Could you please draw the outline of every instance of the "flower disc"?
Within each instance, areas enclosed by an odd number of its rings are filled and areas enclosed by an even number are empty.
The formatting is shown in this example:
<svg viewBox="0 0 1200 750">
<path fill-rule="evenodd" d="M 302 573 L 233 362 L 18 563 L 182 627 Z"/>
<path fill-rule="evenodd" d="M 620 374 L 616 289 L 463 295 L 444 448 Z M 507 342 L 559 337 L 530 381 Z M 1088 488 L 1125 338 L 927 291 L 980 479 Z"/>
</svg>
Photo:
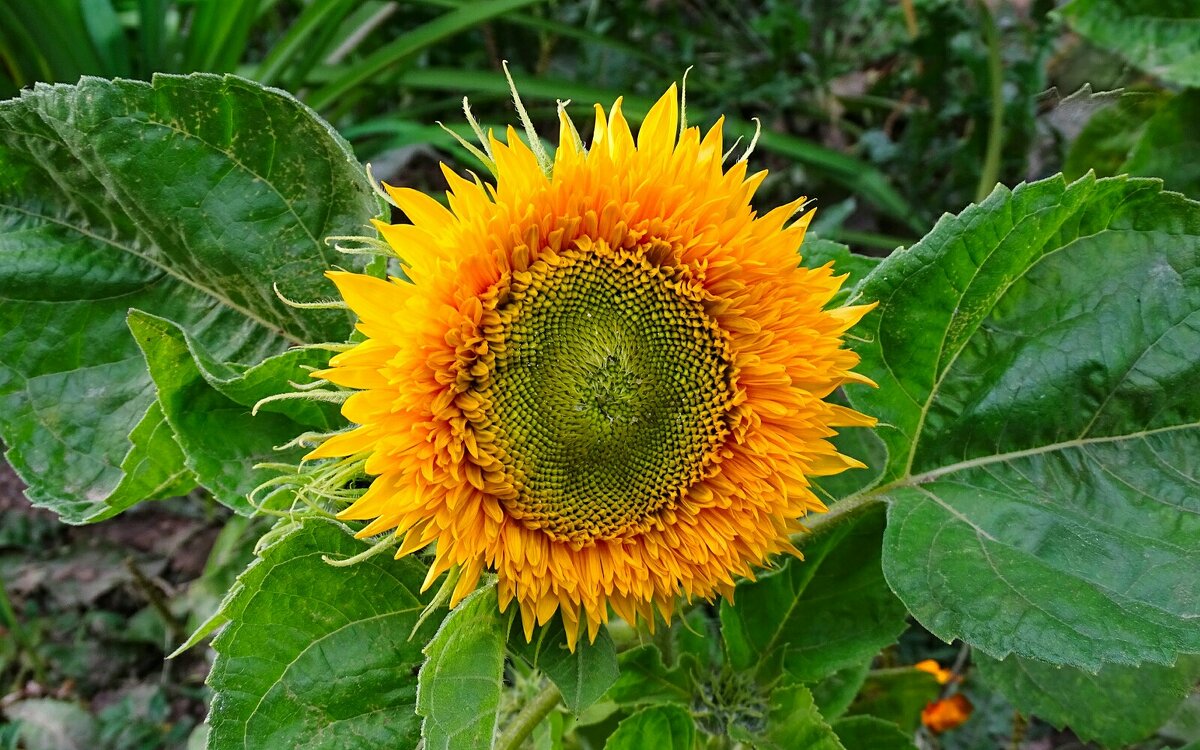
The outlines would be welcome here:
<svg viewBox="0 0 1200 750">
<path fill-rule="evenodd" d="M 509 486 L 495 488 L 510 515 L 556 539 L 584 542 L 634 534 L 663 507 L 673 507 L 702 476 L 728 433 L 727 417 L 733 393 L 730 359 L 722 330 L 703 312 L 703 293 L 680 269 L 652 264 L 644 253 L 613 253 L 606 245 L 540 259 L 489 296 L 481 328 L 489 346 L 488 371 L 472 390 L 489 406 L 467 415 L 477 434 L 492 437 L 487 450 L 504 467 Z"/>
<path fill-rule="evenodd" d="M 843 281 L 830 268 L 804 269 L 796 255 L 812 212 L 793 220 L 803 198 L 759 217 L 749 202 L 766 173 L 747 175 L 744 159 L 725 169 L 720 121 L 706 134 L 681 126 L 674 86 L 650 111 L 635 141 L 617 102 L 608 113 L 598 106 L 591 148 L 584 149 L 569 118 L 560 109 L 560 144 L 553 158 L 531 151 L 510 128 L 505 142 L 489 137 L 485 147 L 494 167 L 494 187 L 446 170 L 448 208 L 413 189 L 388 189 L 412 224 L 376 225 L 406 266 L 407 280 L 330 272 L 366 340 L 335 356 L 318 376 L 353 390 L 342 412 L 357 427 L 328 438 L 308 459 L 344 457 L 337 477 L 358 467 L 374 477 L 366 491 L 339 518 L 368 521 L 359 536 L 392 531 L 402 539 L 398 557 L 437 542 L 427 585 L 455 565 L 460 569 L 451 604 L 474 589 L 484 569 L 494 571 L 501 608 L 518 601 L 526 636 L 559 611 L 572 647 L 583 622 L 592 638 L 612 610 L 627 620 L 669 618 L 678 597 L 711 597 L 779 552 L 795 552 L 789 540 L 805 513 L 826 509 L 810 488 L 810 478 L 861 465 L 828 442 L 839 426 L 870 426 L 875 420 L 822 399 L 845 383 L 870 381 L 851 372 L 859 358 L 842 346 L 842 336 L 871 306 L 825 309 Z"/>
</svg>

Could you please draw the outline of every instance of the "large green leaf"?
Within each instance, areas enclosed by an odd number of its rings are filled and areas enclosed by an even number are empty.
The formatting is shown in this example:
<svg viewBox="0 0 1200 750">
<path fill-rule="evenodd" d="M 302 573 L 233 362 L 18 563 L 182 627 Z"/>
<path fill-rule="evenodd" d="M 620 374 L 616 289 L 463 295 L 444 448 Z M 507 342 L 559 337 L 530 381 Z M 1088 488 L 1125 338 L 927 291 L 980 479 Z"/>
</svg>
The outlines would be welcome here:
<svg viewBox="0 0 1200 750">
<path fill-rule="evenodd" d="M 519 628 L 514 627 L 510 637 L 509 647 L 532 666 L 546 674 L 557 686 L 568 709 L 577 716 L 603 696 L 618 678 L 620 671 L 614 644 L 606 627 L 601 627 L 594 642 L 583 639 L 577 643 L 574 651 L 568 648 L 566 632 L 559 617 L 535 631 L 532 642 L 527 643 Z"/>
<path fill-rule="evenodd" d="M 863 371 L 880 382 L 879 390 L 856 389 L 849 395 L 856 408 L 879 417 L 889 453 L 880 491 L 890 504 L 882 561 L 888 582 L 922 624 L 947 642 L 960 637 L 999 659 L 1010 653 L 1093 669 L 1106 662 L 1172 662 L 1179 652 L 1200 652 L 1200 578 L 1193 573 L 1200 550 L 1200 398 L 1200 206 L 1150 180 L 1088 177 L 1068 185 L 1060 177 L 995 193 L 956 217 L 945 217 L 922 242 L 882 263 L 860 287 L 865 297 L 881 303 L 857 329 Z"/>
<path fill-rule="evenodd" d="M 1200 676 L 1200 657 L 1183 657 L 1176 666 L 1144 665 L 1138 667 L 1107 665 L 1096 674 L 1011 655 L 1002 661 L 977 656 L 975 661 L 984 680 L 1004 694 L 1021 712 L 1034 715 L 1059 727 L 1068 726 L 1083 740 L 1097 742 L 1108 747 L 1125 746 L 1148 737 L 1168 720 L 1192 690 Z"/>
<path fill-rule="evenodd" d="M 296 400 L 276 401 L 265 405 L 256 417 L 251 412 L 256 402 L 268 396 L 292 390 L 289 382 L 308 380 L 308 368 L 320 366 L 329 354 L 311 350 L 293 349 L 245 369 L 216 362 L 178 326 L 167 320 L 133 309 L 127 322 L 141 349 L 158 392 L 157 403 L 183 452 L 187 468 L 219 501 L 242 514 L 254 511 L 247 497 L 256 486 L 278 474 L 274 471 L 253 468 L 257 463 L 275 461 L 299 463 L 305 449 L 275 450 L 308 428 L 326 430 L 342 421 L 333 404 Z M 268 494 L 259 500 L 265 504 L 272 495 Z"/>
<path fill-rule="evenodd" d="M 417 711 L 423 717 L 422 734 L 424 747 L 428 750 L 483 749 L 492 747 L 496 733 L 503 682 L 506 632 L 511 618 L 501 614 L 494 585 L 472 594 L 450 613 L 424 649 L 427 658 L 421 669 L 418 682 Z"/>
<path fill-rule="evenodd" d="M 373 556 L 348 568 L 332 567 L 322 557 L 344 558 L 363 551 L 364 546 L 337 523 L 311 519 L 276 538 L 240 578 L 223 611 L 230 622 L 213 643 L 217 655 L 208 682 L 215 692 L 210 709 L 209 750 L 280 748 L 311 750 L 350 750 L 386 747 L 414 747 L 420 739 L 420 720 L 415 711 L 417 672 L 423 660 L 421 650 L 438 623 L 428 622 L 412 632 L 426 603 L 417 594 L 426 571 L 412 558 L 397 561 L 386 555 Z"/>
<path fill-rule="evenodd" d="M 1200 86 L 1200 5 L 1194 0 L 1072 0 L 1058 11 L 1077 32 L 1097 44 L 1117 52 L 1134 65 L 1164 80 L 1188 86 Z"/>
<path fill-rule="evenodd" d="M 621 722 L 605 744 L 605 750 L 642 750 L 649 747 L 658 750 L 690 750 L 694 747 L 696 731 L 693 719 L 686 710 L 671 704 L 644 708 Z"/>
<path fill-rule="evenodd" d="M 272 281 L 290 298 L 311 299 L 329 294 L 321 273 L 332 262 L 348 263 L 323 244 L 326 235 L 359 233 L 380 205 L 345 142 L 305 107 L 286 94 L 232 76 L 157 76 L 152 83 L 85 78 L 76 86 L 40 86 L 0 105 L 0 412 L 0 438 L 10 447 L 8 458 L 29 485 L 29 498 L 76 523 L 108 517 L 140 500 L 176 492 L 188 481 L 180 452 L 169 444 L 169 431 L 152 408 L 155 392 L 137 345 L 125 326 L 126 311 L 132 306 L 178 323 L 218 361 L 252 364 L 294 342 L 345 338 L 350 322 L 345 313 L 292 309 L 275 298 Z M 125 482 L 125 469 L 143 467 L 151 473 Z"/>
<path fill-rule="evenodd" d="M 763 680 L 772 680 L 784 669 L 797 681 L 819 681 L 843 668 L 868 661 L 883 647 L 895 641 L 906 626 L 906 609 L 887 587 L 880 564 L 880 544 L 884 522 L 882 511 L 839 525 L 827 533 L 806 540 L 802 547 L 805 560 L 787 560 L 779 571 L 761 576 L 756 582 L 744 581 L 737 586 L 734 603 L 721 602 L 722 632 L 731 664 L 738 669 L 754 669 Z"/>
</svg>

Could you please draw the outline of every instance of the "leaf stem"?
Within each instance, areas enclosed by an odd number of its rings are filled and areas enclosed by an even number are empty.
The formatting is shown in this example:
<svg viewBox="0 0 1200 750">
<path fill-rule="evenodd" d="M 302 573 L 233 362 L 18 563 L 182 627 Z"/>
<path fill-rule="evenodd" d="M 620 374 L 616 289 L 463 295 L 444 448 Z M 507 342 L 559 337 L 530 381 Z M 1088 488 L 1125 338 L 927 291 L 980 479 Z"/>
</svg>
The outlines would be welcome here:
<svg viewBox="0 0 1200 750">
<path fill-rule="evenodd" d="M 999 34 L 995 20 L 986 3 L 981 0 L 977 3 L 983 22 L 983 30 L 988 52 L 988 65 L 990 89 L 990 105 L 991 113 L 985 159 L 976 193 L 976 202 L 982 202 L 997 184 L 999 177 L 1004 132 L 1003 69 L 1000 51 Z"/>
<path fill-rule="evenodd" d="M 872 506 L 883 501 L 883 496 L 879 488 L 872 488 L 849 496 L 833 504 L 827 512 L 811 516 L 806 516 L 803 522 L 807 530 L 791 537 L 793 541 L 812 539 L 846 521 L 856 517 L 867 511 Z"/>
<path fill-rule="evenodd" d="M 513 721 L 501 735 L 494 746 L 496 750 L 518 750 L 524 741 L 561 701 L 561 694 L 558 687 L 552 682 L 548 682 L 544 689 L 522 708 L 522 709 Z"/>
</svg>

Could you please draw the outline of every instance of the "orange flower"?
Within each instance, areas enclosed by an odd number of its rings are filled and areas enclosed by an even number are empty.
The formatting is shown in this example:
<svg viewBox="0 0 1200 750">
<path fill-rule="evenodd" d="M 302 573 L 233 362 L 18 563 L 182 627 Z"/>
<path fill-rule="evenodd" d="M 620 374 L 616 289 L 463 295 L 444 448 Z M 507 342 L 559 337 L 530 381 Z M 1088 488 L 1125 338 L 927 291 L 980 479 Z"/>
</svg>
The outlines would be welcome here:
<svg viewBox="0 0 1200 750">
<path fill-rule="evenodd" d="M 947 684 L 955 677 L 952 671 L 941 667 L 938 662 L 932 659 L 929 659 L 916 663 L 913 668 L 933 675 L 939 684 L 943 685 Z"/>
<path fill-rule="evenodd" d="M 825 309 L 843 282 L 830 267 L 799 267 L 797 253 L 812 212 L 796 217 L 804 198 L 759 216 L 749 203 L 766 172 L 749 175 L 744 159 L 725 169 L 721 121 L 705 134 L 682 124 L 674 85 L 650 111 L 635 139 L 617 101 L 607 113 L 597 104 L 591 148 L 584 147 L 571 120 L 560 110 L 560 146 L 552 156 L 525 144 L 510 127 L 505 143 L 489 135 L 484 146 L 497 178 L 494 186 L 446 170 L 449 208 L 415 190 L 387 188 L 412 224 L 376 226 L 404 263 L 409 280 L 330 272 L 366 340 L 336 357 L 317 376 L 358 391 L 345 402 L 342 413 L 359 427 L 328 439 L 307 458 L 358 457 L 375 480 L 339 518 L 370 521 L 359 536 L 395 532 L 402 556 L 436 542 L 436 557 L 425 586 L 455 565 L 460 570 L 451 605 L 473 590 L 484 570 L 495 571 L 501 609 L 517 600 L 526 635 L 560 611 L 572 649 L 582 622 L 593 639 L 612 609 L 625 620 L 670 618 L 678 596 L 711 598 L 778 552 L 795 552 L 789 540 L 805 513 L 825 510 L 809 480 L 862 465 L 832 446 L 836 426 L 872 426 L 876 420 L 825 400 L 839 385 L 871 382 L 851 371 L 860 358 L 843 347 L 843 336 L 872 306 Z"/>
<path fill-rule="evenodd" d="M 973 706 L 967 698 L 959 692 L 946 698 L 928 703 L 922 711 L 921 720 L 923 725 L 929 728 L 932 732 L 939 733 L 958 727 L 969 719 L 973 711 Z"/>
</svg>

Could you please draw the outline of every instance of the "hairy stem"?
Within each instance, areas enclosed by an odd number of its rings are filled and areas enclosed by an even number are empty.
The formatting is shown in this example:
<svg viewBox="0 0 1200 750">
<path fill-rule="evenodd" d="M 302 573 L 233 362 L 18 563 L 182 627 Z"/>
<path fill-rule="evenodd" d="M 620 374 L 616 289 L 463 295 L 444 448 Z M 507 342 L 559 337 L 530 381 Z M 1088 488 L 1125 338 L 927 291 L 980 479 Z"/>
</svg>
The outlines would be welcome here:
<svg viewBox="0 0 1200 750">
<path fill-rule="evenodd" d="M 498 739 L 494 747 L 498 750 L 518 750 L 523 742 L 533 731 L 555 708 L 561 700 L 561 694 L 558 687 L 551 681 L 545 688 L 528 703 L 524 707 Z"/>
<path fill-rule="evenodd" d="M 804 517 L 803 521 L 806 531 L 792 536 L 792 541 L 797 542 L 814 538 L 851 519 L 856 518 L 878 503 L 883 502 L 883 497 L 878 488 L 851 495 L 833 504 L 828 512 Z"/>
</svg>

